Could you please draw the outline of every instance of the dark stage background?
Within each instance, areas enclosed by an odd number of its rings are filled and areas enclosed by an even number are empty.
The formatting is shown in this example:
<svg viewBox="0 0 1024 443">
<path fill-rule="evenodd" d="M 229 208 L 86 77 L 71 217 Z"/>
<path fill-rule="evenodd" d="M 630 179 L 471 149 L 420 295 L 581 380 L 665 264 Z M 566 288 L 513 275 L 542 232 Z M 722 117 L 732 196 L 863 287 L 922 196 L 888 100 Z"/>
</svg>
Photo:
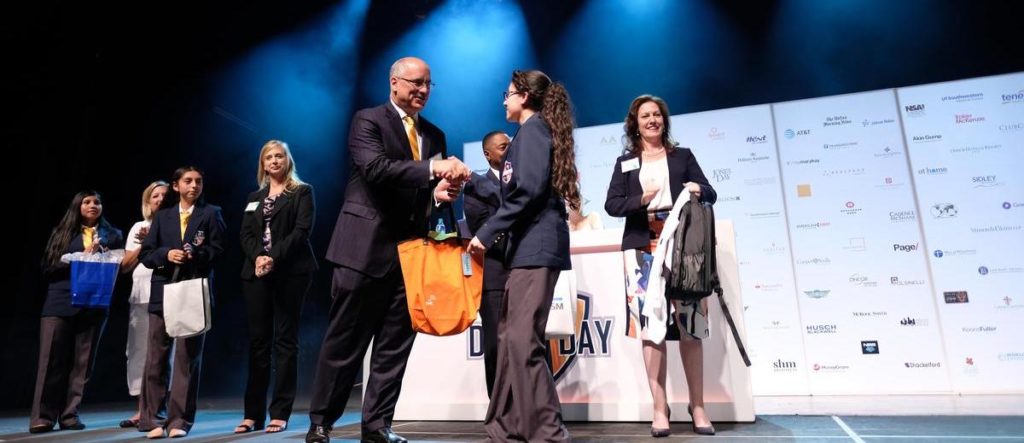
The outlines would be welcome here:
<svg viewBox="0 0 1024 443">
<path fill-rule="evenodd" d="M 223 207 L 228 230 L 227 254 L 216 270 L 214 328 L 207 337 L 201 396 L 237 398 L 240 406 L 247 361 L 244 307 L 239 290 L 240 253 L 236 236 L 246 195 L 255 188 L 256 155 L 263 142 L 274 137 L 290 142 L 302 177 L 315 186 L 318 211 L 312 244 L 321 258 L 340 206 L 349 169 L 345 141 L 352 112 L 386 101 L 388 65 L 402 55 L 418 55 L 431 63 L 436 84 L 425 115 L 447 132 L 450 152 L 461 155 L 461 143 L 476 140 L 491 129 L 515 130 L 504 122 L 500 96 L 514 68 L 539 68 L 566 84 L 575 102 L 579 126 L 620 122 L 632 97 L 649 92 L 666 98 L 674 114 L 967 78 L 1024 70 L 1022 8 L 1012 1 L 816 1 L 812 0 L 724 1 L 423 1 L 278 2 L 229 0 L 220 2 L 38 2 L 32 5 L 4 6 L 2 31 L 7 55 L 3 86 L 8 115 L 3 124 L 5 147 L 17 156 L 7 172 L 11 189 L 6 235 L 17 254 L 7 258 L 0 320 L 0 410 L 26 409 L 31 401 L 37 358 L 39 313 L 44 290 L 38 266 L 47 237 L 76 191 L 91 187 L 103 193 L 106 218 L 126 232 L 139 217 L 140 194 L 149 181 L 168 178 L 175 167 L 191 163 L 206 170 L 205 200 Z M 85 402 L 127 401 L 124 355 L 129 278 L 119 284 Z M 300 360 L 300 394 L 308 393 L 329 303 L 329 265 L 324 263 L 303 308 Z"/>
</svg>

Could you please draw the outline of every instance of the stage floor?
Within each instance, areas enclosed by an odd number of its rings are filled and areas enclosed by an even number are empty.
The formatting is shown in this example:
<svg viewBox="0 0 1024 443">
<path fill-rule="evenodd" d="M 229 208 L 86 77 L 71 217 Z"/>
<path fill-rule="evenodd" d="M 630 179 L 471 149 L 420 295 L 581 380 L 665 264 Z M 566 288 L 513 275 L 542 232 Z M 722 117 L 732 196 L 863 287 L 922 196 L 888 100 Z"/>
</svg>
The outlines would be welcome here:
<svg viewBox="0 0 1024 443">
<path fill-rule="evenodd" d="M 1024 415 L 788 415 L 776 410 L 770 415 L 758 415 L 755 423 L 715 423 L 718 435 L 707 437 L 693 435 L 687 422 L 672 423 L 673 436 L 659 441 L 714 442 L 840 442 L 845 441 L 874 442 L 1024 442 Z M 117 428 L 118 421 L 129 416 L 132 404 L 87 405 L 82 412 L 82 420 L 89 427 L 82 431 L 58 431 L 34 435 L 28 433 L 27 410 L 18 415 L 8 414 L 0 415 L 0 442 L 123 442 L 144 440 L 144 433 Z M 207 400 L 201 399 L 196 425 L 184 442 L 227 442 L 302 441 L 309 424 L 305 410 L 296 410 L 287 431 L 273 435 L 260 432 L 238 435 L 230 433 L 241 418 L 240 399 Z M 480 422 L 395 422 L 394 430 L 411 440 L 419 442 L 464 442 L 485 440 L 485 435 Z M 650 442 L 649 423 L 567 423 L 575 442 Z M 332 442 L 358 442 L 359 430 L 358 396 L 350 404 L 350 410 L 339 420 L 332 434 Z M 759 408 L 769 409 L 760 398 Z M 874 401 L 886 402 L 884 397 L 874 397 Z M 1024 410 L 1016 410 L 1014 414 L 1024 414 Z M 299 401 L 299 405 L 307 405 L 308 401 Z M 961 409 L 960 414 L 970 413 Z"/>
</svg>

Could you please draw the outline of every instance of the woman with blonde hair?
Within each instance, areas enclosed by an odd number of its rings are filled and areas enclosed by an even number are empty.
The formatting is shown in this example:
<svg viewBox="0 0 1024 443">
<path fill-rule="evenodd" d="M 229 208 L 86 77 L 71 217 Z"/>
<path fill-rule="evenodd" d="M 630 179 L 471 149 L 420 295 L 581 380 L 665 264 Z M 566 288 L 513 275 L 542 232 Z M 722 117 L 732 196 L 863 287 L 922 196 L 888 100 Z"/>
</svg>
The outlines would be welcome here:
<svg viewBox="0 0 1024 443">
<path fill-rule="evenodd" d="M 245 255 L 241 275 L 247 313 L 250 343 L 249 368 L 244 404 L 244 419 L 233 432 L 244 433 L 262 429 L 267 410 L 266 401 L 271 375 L 271 347 L 276 355 L 273 396 L 269 408 L 270 422 L 266 427 L 267 434 L 286 430 L 294 401 L 297 381 L 298 326 L 303 299 L 310 286 L 317 265 L 309 239 L 315 216 L 313 188 L 299 179 L 293 157 L 286 143 L 271 139 L 262 146 L 257 162 L 257 190 L 249 194 L 243 217 L 240 236 L 242 249 Z"/>
<path fill-rule="evenodd" d="M 138 266 L 142 242 L 147 237 L 154 214 L 160 209 L 169 186 L 167 182 L 160 180 L 151 183 L 146 187 L 142 195 L 141 209 L 143 220 L 135 223 L 130 230 L 125 244 L 125 257 L 120 271 L 124 273 L 132 272 L 132 289 L 129 298 L 130 308 L 126 351 L 127 361 L 126 369 L 129 394 L 140 399 L 139 408 L 133 417 L 120 421 L 120 428 L 134 428 L 138 426 L 142 406 L 141 401 L 142 380 L 144 373 L 148 339 L 148 310 L 152 275 L 153 271 L 145 266 Z"/>
</svg>

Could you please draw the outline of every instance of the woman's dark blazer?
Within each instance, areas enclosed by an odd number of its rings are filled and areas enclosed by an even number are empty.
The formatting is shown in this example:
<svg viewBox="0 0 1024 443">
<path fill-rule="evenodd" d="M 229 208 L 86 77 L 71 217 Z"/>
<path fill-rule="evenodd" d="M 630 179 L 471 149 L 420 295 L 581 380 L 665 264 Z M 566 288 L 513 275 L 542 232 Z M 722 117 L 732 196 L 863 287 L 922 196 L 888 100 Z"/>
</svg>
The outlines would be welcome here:
<svg viewBox="0 0 1024 443">
<path fill-rule="evenodd" d="M 521 125 L 507 150 L 502 173 L 501 206 L 476 233 L 477 238 L 488 248 L 493 247 L 500 233 L 509 233 L 505 262 L 509 268 L 546 267 L 564 270 L 571 269 L 569 250 L 569 235 L 565 204 L 551 186 L 553 148 L 552 133 L 541 113 L 536 113 Z"/>
<path fill-rule="evenodd" d="M 62 262 L 43 270 L 47 283 L 47 291 L 41 315 L 46 316 L 71 317 L 79 313 L 81 309 L 71 305 L 70 265 Z M 98 233 L 100 244 L 109 249 L 120 249 L 124 247 L 124 239 L 121 231 L 115 228 L 100 228 Z M 82 234 L 78 233 L 70 241 L 65 253 L 84 252 L 84 247 Z M 106 309 L 94 309 L 89 311 L 106 311 Z"/>
<path fill-rule="evenodd" d="M 255 278 L 254 264 L 257 256 L 268 255 L 274 260 L 274 273 L 285 274 L 312 273 L 318 268 L 309 238 L 315 220 L 315 205 L 312 185 L 302 184 L 293 191 L 281 193 L 276 199 L 270 224 L 271 236 L 271 249 L 269 253 L 264 250 L 262 240 L 264 228 L 263 217 L 263 201 L 269 194 L 269 186 L 248 194 L 246 207 L 256 202 L 255 211 L 244 211 L 241 224 L 240 239 L 244 257 L 241 273 L 241 278 L 248 280 Z"/>
<path fill-rule="evenodd" d="M 639 177 L 640 169 L 638 168 L 622 173 L 622 162 L 637 158 L 642 164 L 642 158 L 630 153 L 619 157 L 616 162 L 606 195 L 605 210 L 612 217 L 626 217 L 626 221 L 621 246 L 622 250 L 646 248 L 651 244 L 647 214 L 647 205 L 641 203 L 643 192 Z M 691 181 L 701 186 L 701 201 L 713 204 L 717 199 L 717 195 L 702 171 L 690 149 L 686 148 L 674 148 L 667 152 L 667 159 L 673 203 L 684 189 L 684 184 Z"/>
<path fill-rule="evenodd" d="M 178 203 L 174 203 L 171 207 L 160 210 L 154 217 L 148 234 L 141 246 L 140 261 L 146 267 L 154 270 L 151 281 L 150 312 L 163 312 L 163 285 L 171 282 L 176 265 L 167 259 L 168 252 L 173 249 L 182 249 L 185 242 L 191 244 L 193 258 L 181 266 L 177 280 L 206 277 L 212 278 L 214 261 L 221 256 L 224 250 L 223 237 L 225 226 L 220 207 L 204 204 L 196 204 L 188 223 L 183 240 L 181 236 Z"/>
</svg>

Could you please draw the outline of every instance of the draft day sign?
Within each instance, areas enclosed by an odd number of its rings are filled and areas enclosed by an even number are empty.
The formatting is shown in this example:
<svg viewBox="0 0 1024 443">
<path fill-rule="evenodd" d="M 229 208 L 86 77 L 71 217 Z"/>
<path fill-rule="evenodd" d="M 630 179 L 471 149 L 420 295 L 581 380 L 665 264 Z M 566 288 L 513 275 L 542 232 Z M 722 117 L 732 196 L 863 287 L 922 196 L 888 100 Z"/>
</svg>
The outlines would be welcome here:
<svg viewBox="0 0 1024 443">
<path fill-rule="evenodd" d="M 550 341 L 554 376 L 565 420 L 624 421 L 646 421 L 651 419 L 651 399 L 644 368 L 640 341 L 625 336 L 625 303 L 622 255 L 618 246 L 622 232 L 614 230 L 573 233 L 573 246 L 591 251 L 573 254 L 573 263 L 578 285 L 577 335 L 572 338 Z M 479 323 L 462 334 L 449 337 L 418 336 L 412 350 L 395 416 L 399 420 L 482 420 L 488 404 Z M 713 419 L 723 421 L 752 421 L 754 417 L 748 368 L 744 367 L 725 321 L 713 320 L 710 340 L 705 343 L 705 392 L 707 407 Z M 718 224 L 720 272 L 731 306 L 741 306 L 730 222 L 720 220 Z M 685 410 L 688 398 L 677 345 L 668 347 L 668 396 L 674 410 Z M 712 318 L 722 319 L 717 303 L 708 303 Z M 734 314 L 742 330 L 742 309 L 735 309 Z"/>
</svg>

